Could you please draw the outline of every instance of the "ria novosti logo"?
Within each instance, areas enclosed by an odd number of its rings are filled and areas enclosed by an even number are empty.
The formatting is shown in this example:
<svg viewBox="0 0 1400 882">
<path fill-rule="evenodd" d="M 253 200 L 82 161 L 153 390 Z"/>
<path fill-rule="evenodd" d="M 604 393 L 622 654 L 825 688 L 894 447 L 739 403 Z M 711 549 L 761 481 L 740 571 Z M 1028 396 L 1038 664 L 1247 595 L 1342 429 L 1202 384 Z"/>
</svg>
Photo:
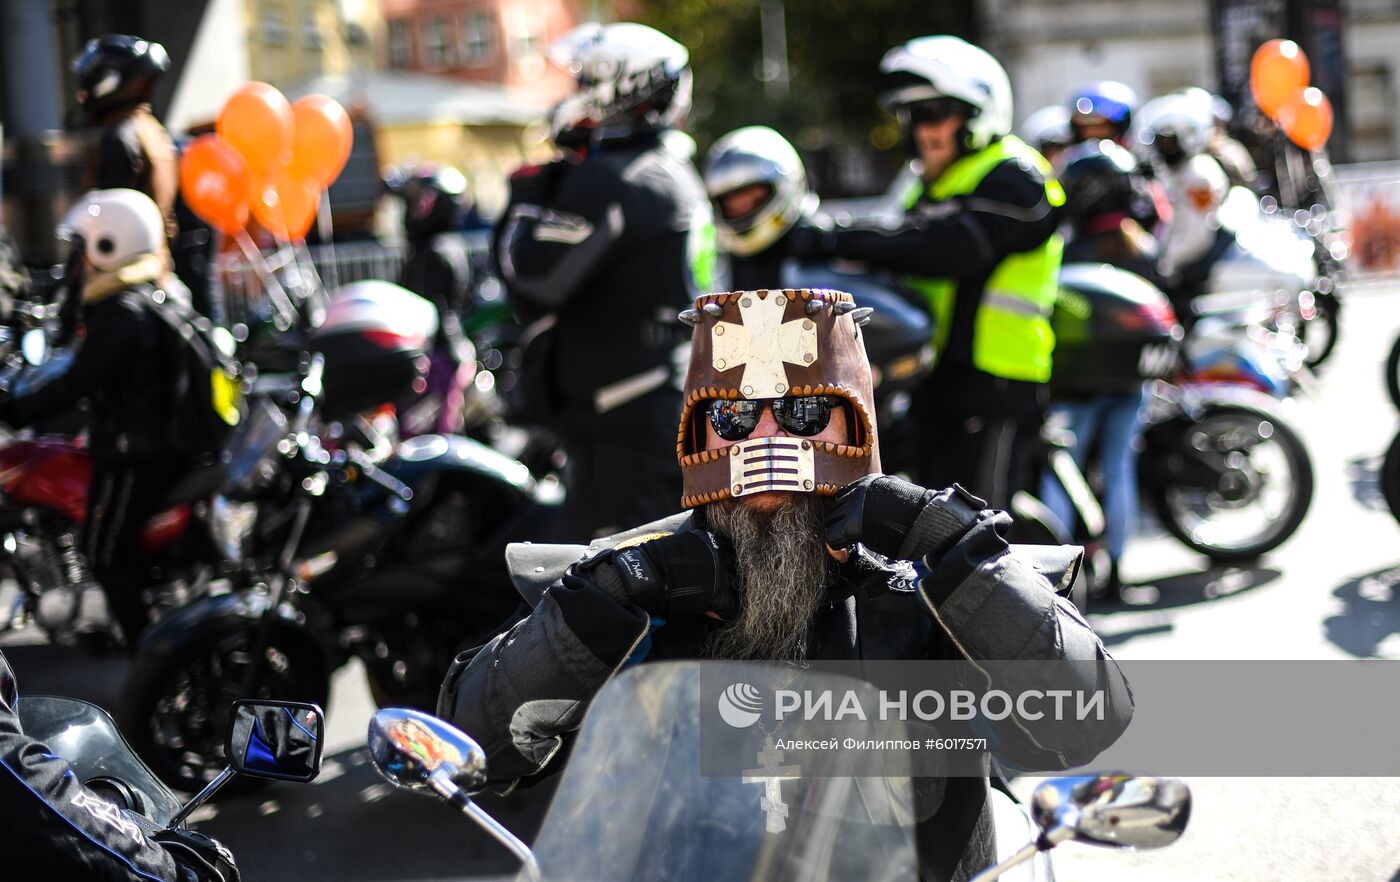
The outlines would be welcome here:
<svg viewBox="0 0 1400 882">
<path fill-rule="evenodd" d="M 757 688 L 749 684 L 740 682 L 727 687 L 722 693 L 718 702 L 718 710 L 723 720 L 734 728 L 748 728 L 760 719 L 763 706 L 762 695 Z"/>
</svg>

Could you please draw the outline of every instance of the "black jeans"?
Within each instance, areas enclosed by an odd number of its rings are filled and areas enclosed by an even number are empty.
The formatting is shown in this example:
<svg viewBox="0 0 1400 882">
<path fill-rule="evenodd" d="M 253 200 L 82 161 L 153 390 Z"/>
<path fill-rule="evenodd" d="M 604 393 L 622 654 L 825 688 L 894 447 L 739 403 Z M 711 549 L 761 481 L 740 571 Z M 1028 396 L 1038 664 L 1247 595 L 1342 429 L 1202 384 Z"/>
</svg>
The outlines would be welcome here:
<svg viewBox="0 0 1400 882">
<path fill-rule="evenodd" d="M 1038 384 L 1009 380 L 974 371 L 936 373 L 916 392 L 910 413 L 919 435 L 918 452 L 914 466 L 917 483 L 935 490 L 957 483 L 988 502 L 993 509 L 1009 510 L 1011 498 L 1019 491 L 1037 492 L 1035 465 L 1044 417 L 1044 386 Z"/>
<path fill-rule="evenodd" d="M 111 613 L 121 627 L 129 648 L 134 648 L 139 635 L 149 622 L 149 610 L 141 595 L 148 583 L 151 561 L 140 543 L 143 529 L 148 520 L 160 510 L 170 490 L 186 470 L 183 464 L 159 463 L 117 464 L 96 462 L 89 488 L 87 519 L 83 548 L 94 574 L 103 588 Z"/>
</svg>

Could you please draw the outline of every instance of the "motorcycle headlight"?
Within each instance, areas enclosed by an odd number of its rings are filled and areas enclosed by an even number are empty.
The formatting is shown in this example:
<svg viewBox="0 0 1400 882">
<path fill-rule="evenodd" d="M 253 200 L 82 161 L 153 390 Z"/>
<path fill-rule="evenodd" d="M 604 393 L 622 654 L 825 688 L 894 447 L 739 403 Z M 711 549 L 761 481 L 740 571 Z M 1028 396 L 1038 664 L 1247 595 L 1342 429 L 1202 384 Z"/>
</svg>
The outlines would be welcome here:
<svg viewBox="0 0 1400 882">
<path fill-rule="evenodd" d="M 212 501 L 209 520 L 211 536 L 220 552 L 229 560 L 235 561 L 243 558 L 247 542 L 252 533 L 256 521 L 257 502 L 234 502 L 221 495 L 216 495 Z"/>
</svg>

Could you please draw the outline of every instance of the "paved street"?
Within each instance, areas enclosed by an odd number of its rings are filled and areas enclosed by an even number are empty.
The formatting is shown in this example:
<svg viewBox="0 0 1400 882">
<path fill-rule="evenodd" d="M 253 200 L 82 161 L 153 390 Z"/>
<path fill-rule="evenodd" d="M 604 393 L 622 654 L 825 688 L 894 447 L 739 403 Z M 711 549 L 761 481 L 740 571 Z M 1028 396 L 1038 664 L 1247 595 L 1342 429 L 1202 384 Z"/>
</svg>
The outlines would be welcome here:
<svg viewBox="0 0 1400 882">
<path fill-rule="evenodd" d="M 1374 475 L 1400 420 L 1384 393 L 1381 365 L 1400 326 L 1400 291 L 1358 291 L 1346 299 L 1340 351 L 1327 366 L 1315 394 L 1292 409 L 1292 417 L 1310 444 L 1316 475 L 1316 495 L 1308 518 L 1292 541 L 1253 568 L 1218 571 L 1165 535 L 1150 532 L 1131 547 L 1124 574 L 1137 585 L 1129 605 L 1095 612 L 1094 623 L 1116 656 L 1137 659 L 1338 659 L 1368 657 L 1400 659 L 1400 529 L 1381 502 Z M 232 846 L 249 882 L 304 879 L 381 880 L 440 879 L 510 869 L 513 861 L 444 804 L 389 789 L 366 763 L 363 728 L 373 708 L 358 669 L 339 675 L 328 709 L 331 731 L 326 770 L 314 786 L 277 786 L 255 794 L 221 799 L 202 812 L 203 828 Z M 1300 878 L 1341 882 L 1400 882 L 1400 779 L 1307 779 L 1194 779 L 1195 808 L 1186 837 L 1169 850 L 1131 855 L 1068 845 L 1057 852 L 1057 874 L 1061 880 L 1188 879 L 1206 882 Z M 66 692 L 109 703 L 119 687 L 124 663 L 83 658 L 42 645 L 9 645 L 16 635 L 4 641 L 25 692 Z M 538 821 L 547 793 L 528 793 L 487 804 L 509 826 L 527 835 Z M 1017 788 L 1028 792 L 1034 781 L 1020 781 Z"/>
</svg>

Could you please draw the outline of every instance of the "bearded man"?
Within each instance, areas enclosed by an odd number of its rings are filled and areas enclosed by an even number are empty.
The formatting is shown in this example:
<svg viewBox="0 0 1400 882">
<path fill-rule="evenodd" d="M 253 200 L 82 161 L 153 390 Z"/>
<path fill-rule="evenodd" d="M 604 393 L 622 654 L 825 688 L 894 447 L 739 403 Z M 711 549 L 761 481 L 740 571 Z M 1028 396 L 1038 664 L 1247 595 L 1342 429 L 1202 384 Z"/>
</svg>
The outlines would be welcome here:
<svg viewBox="0 0 1400 882">
<path fill-rule="evenodd" d="M 1075 608 L 1057 594 L 1076 574 L 1080 549 L 1014 549 L 1004 540 L 1011 521 L 957 486 L 933 492 L 880 472 L 871 375 L 860 324 L 867 314 L 844 292 L 803 290 L 740 292 L 702 296 L 682 317 L 695 327 L 677 448 L 684 484 L 683 507 L 692 510 L 588 546 L 511 545 L 507 553 L 511 573 L 532 611 L 487 646 L 459 657 L 445 679 L 437 712 L 479 741 L 489 757 L 490 788 L 504 791 L 562 764 L 552 761 L 573 737 L 593 696 L 622 666 L 661 659 L 827 660 L 1076 661 L 1056 686 L 1103 691 L 1107 697 L 1105 716 L 1070 728 L 998 727 L 994 753 L 1024 768 L 1057 769 L 1086 763 L 1119 737 L 1132 715 L 1131 698 L 1121 672 Z M 942 781 L 937 805 L 920 812 L 916 834 L 922 879 L 961 880 L 993 862 L 995 844 L 986 777 Z M 626 493 L 628 475 L 618 474 L 615 492 Z"/>
</svg>

